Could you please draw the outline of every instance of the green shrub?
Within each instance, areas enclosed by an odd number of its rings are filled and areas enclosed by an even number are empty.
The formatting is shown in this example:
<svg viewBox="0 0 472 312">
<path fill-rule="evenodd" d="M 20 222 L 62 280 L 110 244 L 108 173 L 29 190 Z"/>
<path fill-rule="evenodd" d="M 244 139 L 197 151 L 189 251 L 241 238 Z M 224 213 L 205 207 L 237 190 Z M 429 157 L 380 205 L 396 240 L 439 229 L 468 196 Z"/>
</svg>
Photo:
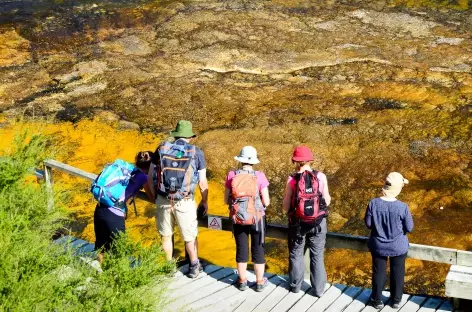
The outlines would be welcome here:
<svg viewBox="0 0 472 312">
<path fill-rule="evenodd" d="M 42 157 L 47 156 L 47 139 L 39 135 L 30 136 L 23 134 L 16 138 L 14 146 L 0 157 L 0 311 L 137 311 L 156 310 L 164 303 L 163 298 L 168 274 L 174 270 L 174 264 L 166 261 L 163 253 L 158 246 L 145 247 L 123 234 L 116 242 L 116 247 L 113 254 L 106 255 L 102 267 L 103 273 L 99 273 L 83 260 L 73 255 L 72 251 L 50 241 L 51 237 L 67 218 L 66 211 L 56 204 L 63 202 L 63 198 L 55 198 L 55 211 L 48 211 L 45 186 L 31 181 L 27 178 Z M 131 265 L 135 258 L 137 264 Z"/>
</svg>

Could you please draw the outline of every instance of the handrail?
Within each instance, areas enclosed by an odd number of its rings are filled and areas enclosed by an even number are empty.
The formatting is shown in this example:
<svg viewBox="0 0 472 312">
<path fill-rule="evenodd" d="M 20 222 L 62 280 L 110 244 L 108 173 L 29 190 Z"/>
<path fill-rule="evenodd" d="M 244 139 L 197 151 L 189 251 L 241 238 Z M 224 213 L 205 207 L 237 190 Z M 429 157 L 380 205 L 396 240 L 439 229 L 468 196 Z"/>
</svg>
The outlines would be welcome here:
<svg viewBox="0 0 472 312">
<path fill-rule="evenodd" d="M 410 243 L 407 258 L 450 264 L 468 266 L 472 266 L 472 252 L 461 250 L 434 246 Z M 367 245 L 368 237 L 337 233 L 327 232 L 326 248 L 335 248 L 355 250 L 365 252 L 369 251 Z M 52 183 L 52 168 L 93 182 L 97 175 L 54 160 L 46 160 L 44 163 L 44 171 L 43 176 L 49 189 Z M 270 238 L 286 239 L 288 234 L 288 227 L 284 225 L 268 223 L 265 235 Z M 221 218 L 222 230 L 228 231 L 232 230 L 232 222 L 228 217 L 212 215 L 208 216 L 199 220 L 199 226 L 208 227 L 208 217 L 216 217 Z M 153 203 L 142 191 L 137 196 L 137 198 Z M 39 178 L 42 174 L 36 170 L 36 174 Z M 51 199 L 50 204 L 54 205 Z"/>
</svg>

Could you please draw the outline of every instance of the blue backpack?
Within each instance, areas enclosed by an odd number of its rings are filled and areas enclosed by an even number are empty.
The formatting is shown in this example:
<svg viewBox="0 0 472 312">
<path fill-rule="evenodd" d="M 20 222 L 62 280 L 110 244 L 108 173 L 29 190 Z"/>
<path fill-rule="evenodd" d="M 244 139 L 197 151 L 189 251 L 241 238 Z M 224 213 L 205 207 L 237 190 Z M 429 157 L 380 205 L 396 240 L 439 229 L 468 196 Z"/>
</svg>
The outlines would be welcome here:
<svg viewBox="0 0 472 312">
<path fill-rule="evenodd" d="M 123 160 L 117 159 L 113 163 L 106 165 L 102 172 L 97 177 L 93 182 L 91 186 L 91 191 L 95 199 L 100 203 L 108 207 L 114 207 L 126 212 L 125 193 L 126 188 L 135 171 L 137 170 L 135 166 Z"/>
</svg>

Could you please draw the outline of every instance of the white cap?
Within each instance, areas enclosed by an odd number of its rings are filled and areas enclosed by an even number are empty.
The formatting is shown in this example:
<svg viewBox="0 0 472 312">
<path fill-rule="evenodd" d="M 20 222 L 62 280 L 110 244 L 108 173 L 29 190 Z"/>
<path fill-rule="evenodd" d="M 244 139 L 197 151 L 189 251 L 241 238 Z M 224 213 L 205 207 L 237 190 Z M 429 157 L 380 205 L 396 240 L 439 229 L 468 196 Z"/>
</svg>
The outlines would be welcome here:
<svg viewBox="0 0 472 312">
<path fill-rule="evenodd" d="M 238 156 L 235 156 L 234 159 L 242 163 L 252 164 L 252 165 L 260 163 L 257 157 L 257 152 L 255 148 L 251 146 L 246 146 L 241 149 L 241 150 Z"/>
<path fill-rule="evenodd" d="M 396 172 L 390 172 L 386 178 L 385 183 L 385 184 L 382 190 L 384 195 L 388 197 L 397 197 L 400 193 L 404 185 L 409 183 L 409 181 L 403 177 L 400 173 Z"/>
</svg>

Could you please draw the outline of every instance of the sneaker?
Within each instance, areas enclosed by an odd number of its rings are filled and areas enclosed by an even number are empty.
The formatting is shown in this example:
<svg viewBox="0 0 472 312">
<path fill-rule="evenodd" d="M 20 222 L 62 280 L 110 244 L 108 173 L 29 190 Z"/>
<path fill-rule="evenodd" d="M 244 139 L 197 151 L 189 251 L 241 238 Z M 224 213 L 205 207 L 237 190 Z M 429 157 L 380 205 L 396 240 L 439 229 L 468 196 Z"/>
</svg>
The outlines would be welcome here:
<svg viewBox="0 0 472 312">
<path fill-rule="evenodd" d="M 247 279 L 243 280 L 245 281 L 241 281 L 238 277 L 238 280 L 236 284 L 236 287 L 241 291 L 245 291 L 247 288 L 248 290 Z"/>
<path fill-rule="evenodd" d="M 399 307 L 399 303 L 397 302 L 393 302 L 392 305 L 393 310 L 394 309 L 398 309 Z"/>
<path fill-rule="evenodd" d="M 256 290 L 258 292 L 262 292 L 269 284 L 268 280 L 266 279 L 268 278 L 264 278 L 262 282 L 264 283 L 261 284 L 257 283 L 255 291 Z"/>
<path fill-rule="evenodd" d="M 290 290 L 292 293 L 296 293 L 300 292 L 300 289 L 295 287 L 291 287 Z"/>
<path fill-rule="evenodd" d="M 381 301 L 371 299 L 371 305 L 376 309 L 382 309 L 384 306 L 383 302 Z"/>
<path fill-rule="evenodd" d="M 201 266 L 199 261 L 197 259 L 197 263 L 189 266 L 189 270 L 187 274 L 188 277 L 193 279 L 197 277 L 198 276 L 200 272 L 200 268 Z"/>
</svg>

